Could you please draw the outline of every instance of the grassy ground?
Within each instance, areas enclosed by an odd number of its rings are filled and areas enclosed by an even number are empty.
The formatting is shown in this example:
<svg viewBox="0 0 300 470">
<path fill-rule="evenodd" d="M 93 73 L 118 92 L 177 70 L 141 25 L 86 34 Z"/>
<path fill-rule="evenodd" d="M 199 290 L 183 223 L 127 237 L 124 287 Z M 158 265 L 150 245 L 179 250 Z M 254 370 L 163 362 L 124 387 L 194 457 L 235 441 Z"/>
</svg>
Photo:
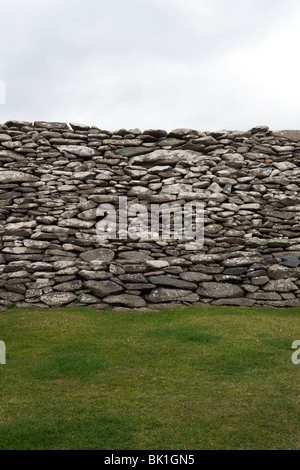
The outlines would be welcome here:
<svg viewBox="0 0 300 470">
<path fill-rule="evenodd" d="M 117 313 L 110 310 L 99 312 L 88 309 L 18 310 L 14 309 L 0 315 L 0 340 L 5 341 L 7 348 L 7 364 L 0 367 L 0 449 L 145 449 L 159 450 L 186 449 L 300 449 L 299 436 L 299 385 L 300 367 L 291 363 L 291 343 L 300 338 L 300 310 L 247 309 L 226 307 L 222 308 L 192 308 L 184 310 L 149 313 Z"/>
</svg>

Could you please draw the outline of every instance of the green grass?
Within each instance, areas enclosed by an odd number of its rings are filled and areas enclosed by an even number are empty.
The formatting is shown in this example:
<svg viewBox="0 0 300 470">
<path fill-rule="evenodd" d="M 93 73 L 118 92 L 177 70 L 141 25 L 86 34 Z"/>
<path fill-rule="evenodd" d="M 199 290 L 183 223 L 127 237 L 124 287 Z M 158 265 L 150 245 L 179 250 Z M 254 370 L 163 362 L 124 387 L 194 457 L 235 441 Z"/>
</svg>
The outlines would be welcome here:
<svg viewBox="0 0 300 470">
<path fill-rule="evenodd" d="M 0 315 L 0 340 L 5 341 L 7 348 L 7 364 L 0 367 L 0 449 L 68 449 L 143 450 L 248 449 L 300 449 L 299 436 L 299 386 L 300 366 L 292 365 L 292 342 L 300 338 L 300 309 L 281 310 L 256 308 L 248 309 L 229 307 L 196 307 L 183 310 L 142 313 L 118 313 L 109 309 L 101 312 L 83 308 L 41 310 L 35 309 L 12 309 Z"/>
</svg>

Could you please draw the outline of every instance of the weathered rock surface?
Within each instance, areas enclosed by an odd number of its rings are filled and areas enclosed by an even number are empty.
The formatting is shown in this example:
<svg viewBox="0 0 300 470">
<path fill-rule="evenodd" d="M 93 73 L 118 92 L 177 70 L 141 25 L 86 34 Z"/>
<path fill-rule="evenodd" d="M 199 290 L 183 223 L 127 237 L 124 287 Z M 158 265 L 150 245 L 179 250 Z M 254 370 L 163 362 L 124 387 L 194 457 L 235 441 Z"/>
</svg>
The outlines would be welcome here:
<svg viewBox="0 0 300 470">
<path fill-rule="evenodd" d="M 196 302 L 200 299 L 198 295 L 187 290 L 177 289 L 158 288 L 153 290 L 150 294 L 146 296 L 146 299 L 151 302 L 157 303 L 164 302 L 180 301 L 185 302 L 189 302 L 191 303 Z"/>
<path fill-rule="evenodd" d="M 285 293 L 297 290 L 299 289 L 295 283 L 291 280 L 287 279 L 284 280 L 283 279 L 279 280 L 273 280 L 268 283 L 264 288 L 265 291 L 277 292 L 281 293 Z"/>
<path fill-rule="evenodd" d="M 0 182 L 1 184 L 12 183 L 16 183 L 35 182 L 39 180 L 36 176 L 18 171 L 1 171 L 0 174 Z"/>
<path fill-rule="evenodd" d="M 103 299 L 105 303 L 112 305 L 123 305 L 134 308 L 142 307 L 146 306 L 146 303 L 144 299 L 138 296 L 134 295 L 126 294 L 121 295 L 109 296 Z"/>
<path fill-rule="evenodd" d="M 156 285 L 175 287 L 179 289 L 183 289 L 196 290 L 197 288 L 197 284 L 189 282 L 179 279 L 172 278 L 168 276 L 162 275 L 158 276 L 151 276 L 149 277 L 149 281 Z"/>
<path fill-rule="evenodd" d="M 46 294 L 41 296 L 41 300 L 47 305 L 53 307 L 58 307 L 66 305 L 76 300 L 76 295 L 71 293 L 65 292 L 63 293 L 52 293 Z"/>
<path fill-rule="evenodd" d="M 200 296 L 209 297 L 213 299 L 236 298 L 243 297 L 244 293 L 243 289 L 236 285 L 227 283 L 205 282 L 201 284 L 201 287 L 196 291 Z"/>
<path fill-rule="evenodd" d="M 63 145 L 57 147 L 60 152 L 67 152 L 76 155 L 80 157 L 84 157 L 88 158 L 93 157 L 96 153 L 94 149 L 87 147 L 75 145 Z"/>
<path fill-rule="evenodd" d="M 85 287 L 91 290 L 95 296 L 102 298 L 110 295 L 111 294 L 117 294 L 123 292 L 124 289 L 118 284 L 112 281 L 103 281 L 99 282 L 95 281 L 88 281 L 85 283 Z"/>
<path fill-rule="evenodd" d="M 90 262 L 97 260 L 95 261 L 100 261 L 106 263 L 108 263 L 112 261 L 114 257 L 114 252 L 111 250 L 103 248 L 99 248 L 101 249 L 91 250 L 87 251 L 81 254 L 80 257 L 83 261 Z"/>
</svg>

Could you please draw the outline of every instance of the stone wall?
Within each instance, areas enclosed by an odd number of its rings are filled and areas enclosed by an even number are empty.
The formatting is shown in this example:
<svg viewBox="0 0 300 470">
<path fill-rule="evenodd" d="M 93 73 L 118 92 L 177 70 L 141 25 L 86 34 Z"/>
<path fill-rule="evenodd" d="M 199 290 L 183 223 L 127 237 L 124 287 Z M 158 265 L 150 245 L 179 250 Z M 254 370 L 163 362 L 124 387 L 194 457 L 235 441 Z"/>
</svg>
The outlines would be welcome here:
<svg viewBox="0 0 300 470">
<path fill-rule="evenodd" d="M 109 304 L 126 309 L 159 308 L 195 304 L 290 307 L 300 305 L 300 200 L 299 195 L 300 131 L 271 132 L 266 126 L 257 127 L 247 132 L 201 132 L 189 129 L 178 129 L 168 133 L 162 130 L 120 130 L 112 132 L 89 126 L 59 123 L 10 121 L 0 126 L 0 303 L 3 308 L 12 303 L 22 306 L 92 305 L 101 309 Z M 119 196 L 127 196 L 130 204 L 138 202 L 144 205 L 178 202 L 203 201 L 205 208 L 205 240 L 203 250 L 195 252 L 187 250 L 182 240 L 100 240 L 96 233 L 97 208 L 102 202 L 117 203 Z"/>
</svg>

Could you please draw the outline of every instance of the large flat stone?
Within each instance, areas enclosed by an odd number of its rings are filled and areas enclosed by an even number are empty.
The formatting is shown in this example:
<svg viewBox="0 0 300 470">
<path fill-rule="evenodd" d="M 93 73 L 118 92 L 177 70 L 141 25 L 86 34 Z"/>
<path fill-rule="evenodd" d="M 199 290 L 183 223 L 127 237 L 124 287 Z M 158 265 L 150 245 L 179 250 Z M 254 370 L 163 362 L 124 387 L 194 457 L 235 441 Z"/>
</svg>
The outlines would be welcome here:
<svg viewBox="0 0 300 470">
<path fill-rule="evenodd" d="M 152 257 L 142 252 L 138 251 L 129 251 L 125 252 L 119 253 L 118 258 L 123 260 L 134 261 L 142 261 L 151 260 L 152 258 Z"/>
<path fill-rule="evenodd" d="M 6 301 L 13 303 L 17 302 L 24 299 L 24 295 L 15 292 L 5 291 L 0 291 L 0 298 Z"/>
<path fill-rule="evenodd" d="M 109 296 L 103 299 L 104 302 L 108 304 L 115 305 L 123 305 L 134 308 L 143 307 L 147 306 L 145 300 L 141 297 L 134 295 L 126 294 L 122 294 L 124 295 Z"/>
<path fill-rule="evenodd" d="M 59 284 L 54 287 L 54 291 L 55 290 L 62 292 L 73 292 L 81 289 L 83 285 L 82 281 L 78 280 L 74 280 L 72 281 L 66 282 Z"/>
<path fill-rule="evenodd" d="M 269 291 L 274 292 L 286 293 L 298 290 L 297 286 L 292 280 L 288 279 L 281 279 L 279 280 L 272 280 L 266 285 L 262 288 L 266 291 L 269 292 Z"/>
<path fill-rule="evenodd" d="M 193 272 L 189 271 L 180 274 L 180 278 L 184 280 L 184 281 L 193 282 L 202 282 L 209 281 L 213 280 L 213 277 L 209 275 L 198 272 Z"/>
<path fill-rule="evenodd" d="M 245 256 L 228 259 L 224 261 L 223 261 L 222 265 L 226 267 L 226 268 L 239 267 L 250 266 L 254 264 L 260 263 L 262 261 L 262 257 L 255 256 L 255 257 L 245 255 Z"/>
<path fill-rule="evenodd" d="M 273 131 L 273 134 L 275 137 L 284 138 L 291 141 L 296 142 L 300 142 L 300 130 L 282 130 L 280 131 Z"/>
<path fill-rule="evenodd" d="M 1 169 L 0 176 L 0 183 L 15 183 L 30 182 L 34 182 L 38 181 L 39 178 L 33 175 L 26 173 L 25 173 L 18 171 L 8 171 Z"/>
<path fill-rule="evenodd" d="M 130 159 L 130 163 L 131 165 L 147 163 L 175 165 L 181 161 L 191 162 L 196 160 L 199 156 L 198 152 L 187 150 L 156 150 L 156 151 L 143 155 L 136 156 Z"/>
<path fill-rule="evenodd" d="M 45 303 L 45 304 L 49 306 L 58 307 L 66 305 L 72 302 L 77 298 L 75 294 L 67 292 L 60 292 L 56 293 L 52 293 L 46 294 L 41 296 L 41 301 Z"/>
<path fill-rule="evenodd" d="M 290 268 L 285 266 L 279 265 L 275 264 L 277 265 L 273 265 L 268 268 L 268 275 L 271 279 L 276 280 L 294 278 L 300 278 L 300 268 Z"/>
<path fill-rule="evenodd" d="M 199 301 L 199 296 L 191 291 L 187 290 L 179 289 L 157 288 L 150 292 L 150 294 L 145 297 L 150 302 L 156 303 L 167 302 L 177 301 L 186 302 L 191 302 L 191 303 Z"/>
<path fill-rule="evenodd" d="M 196 291 L 200 296 L 207 297 L 214 299 L 235 298 L 239 298 L 244 296 L 244 290 L 240 287 L 238 285 L 226 283 L 210 282 L 205 282 L 201 284 L 201 287 Z"/>
<path fill-rule="evenodd" d="M 90 250 L 85 252 L 80 255 L 80 258 L 84 261 L 89 262 L 97 260 L 100 261 L 109 263 L 113 260 L 114 256 L 114 252 L 112 250 L 104 248 L 98 248 L 100 249 Z"/>
<path fill-rule="evenodd" d="M 120 155 L 128 157 L 132 157 L 140 155 L 146 154 L 152 151 L 151 149 L 147 150 L 147 149 L 148 148 L 140 146 L 142 147 L 127 147 L 119 149 L 118 149 L 114 152 L 118 155 Z"/>
<path fill-rule="evenodd" d="M 227 299 L 223 298 L 225 299 L 221 299 L 215 300 L 211 303 L 211 305 L 218 306 L 233 306 L 248 307 L 252 307 L 257 302 L 254 300 L 249 298 Z"/>
<path fill-rule="evenodd" d="M 72 228 L 87 229 L 91 228 L 94 224 L 96 222 L 92 221 L 88 221 L 74 218 L 70 219 L 67 219 L 59 221 L 58 226 L 61 227 Z"/>
<path fill-rule="evenodd" d="M 124 288 L 118 284 L 112 281 L 106 280 L 102 281 L 89 281 L 85 282 L 85 286 L 93 292 L 93 294 L 100 298 L 109 296 L 112 294 L 118 294 L 123 292 Z"/>
<path fill-rule="evenodd" d="M 96 155 L 96 151 L 93 149 L 89 147 L 76 145 L 60 145 L 56 148 L 61 152 L 65 152 L 73 154 L 80 157 L 84 157 L 88 158 L 92 157 Z"/>
<path fill-rule="evenodd" d="M 194 263 L 209 264 L 222 262 L 226 258 L 226 254 L 222 254 L 224 253 L 220 254 L 200 254 L 194 255 L 191 257 L 191 261 Z"/>
<path fill-rule="evenodd" d="M 195 290 L 198 288 L 197 284 L 179 279 L 172 278 L 166 275 L 160 275 L 158 276 L 150 276 L 149 279 L 150 282 L 156 285 L 175 287 L 180 289 Z"/>
</svg>

